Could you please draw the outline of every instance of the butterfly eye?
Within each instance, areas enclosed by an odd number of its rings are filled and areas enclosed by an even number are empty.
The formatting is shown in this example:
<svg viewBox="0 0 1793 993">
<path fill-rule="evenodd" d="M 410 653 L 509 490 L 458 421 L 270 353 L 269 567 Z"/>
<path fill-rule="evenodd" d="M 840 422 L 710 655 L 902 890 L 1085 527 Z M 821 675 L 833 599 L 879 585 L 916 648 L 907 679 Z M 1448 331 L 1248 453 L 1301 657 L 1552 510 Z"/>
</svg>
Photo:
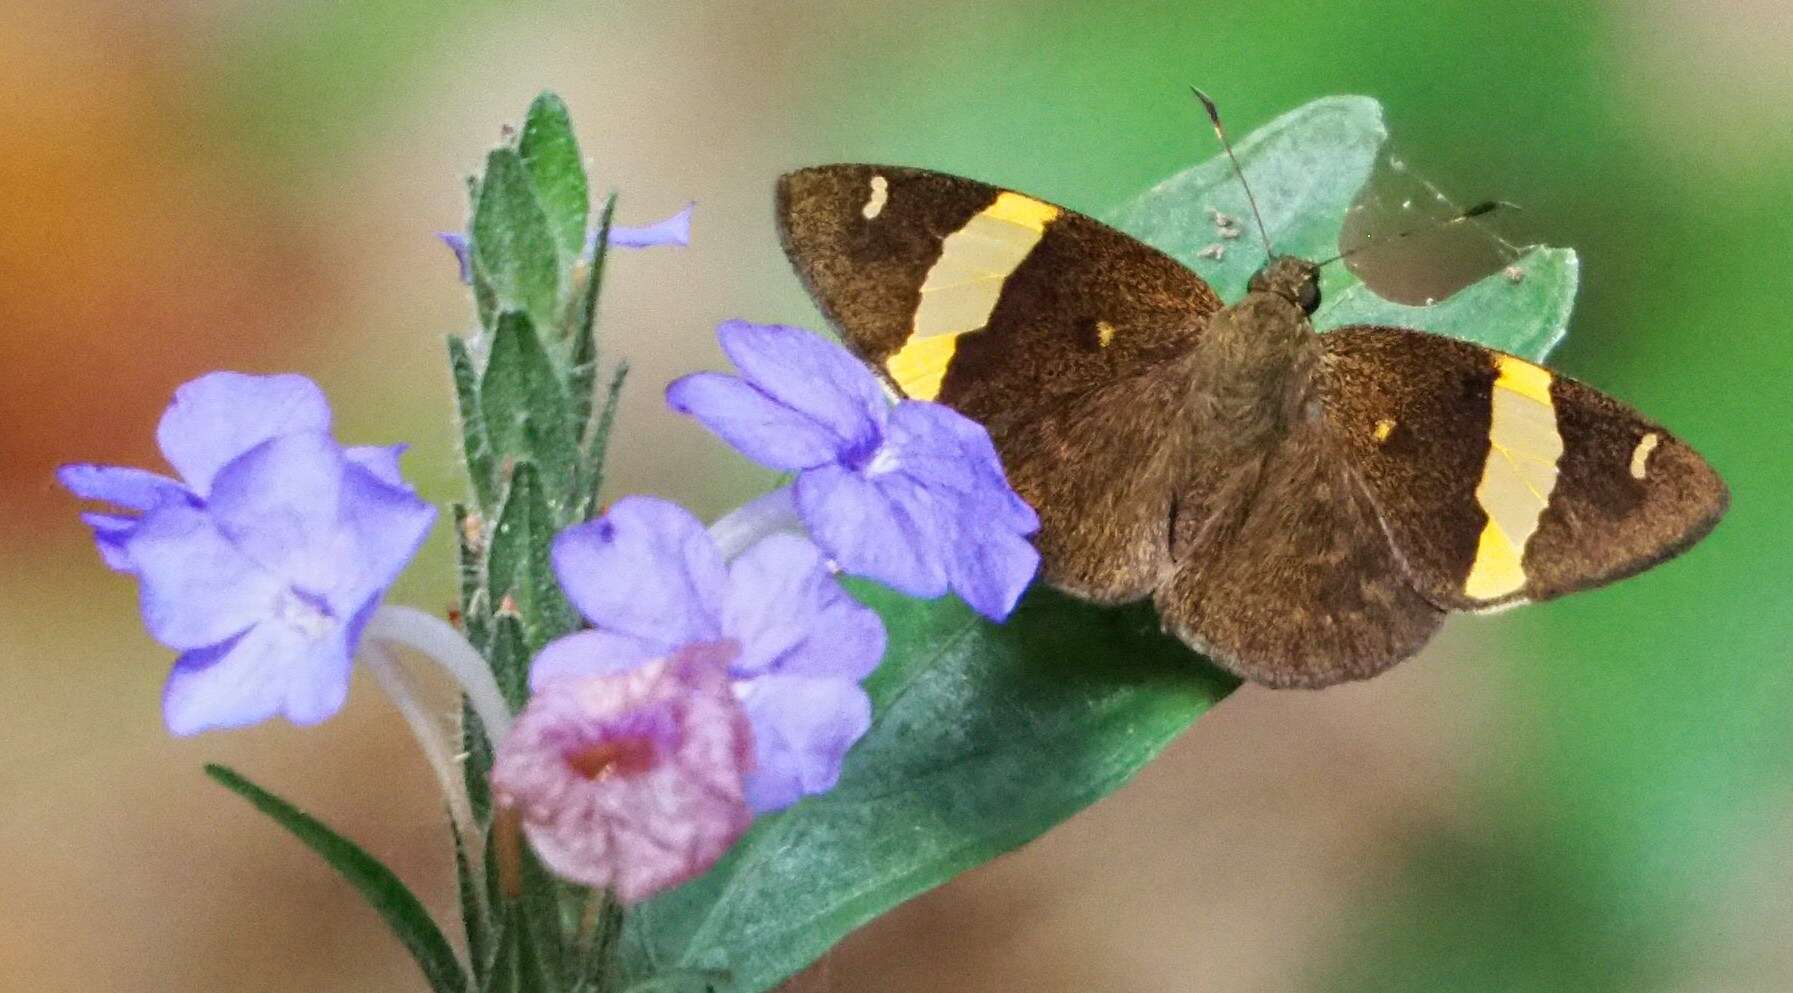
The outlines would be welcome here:
<svg viewBox="0 0 1793 993">
<path fill-rule="evenodd" d="M 1298 287 L 1296 302 L 1306 314 L 1311 315 L 1316 311 L 1321 299 L 1320 291 L 1317 279 L 1309 278 L 1301 282 Z"/>
</svg>

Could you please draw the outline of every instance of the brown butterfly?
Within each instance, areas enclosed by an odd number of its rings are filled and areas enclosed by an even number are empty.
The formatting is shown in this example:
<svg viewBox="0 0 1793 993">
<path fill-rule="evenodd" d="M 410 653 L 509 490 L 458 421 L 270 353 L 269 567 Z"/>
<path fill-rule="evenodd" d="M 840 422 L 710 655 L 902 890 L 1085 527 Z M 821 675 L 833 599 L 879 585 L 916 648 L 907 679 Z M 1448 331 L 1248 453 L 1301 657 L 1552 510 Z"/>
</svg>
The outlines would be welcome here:
<svg viewBox="0 0 1793 993">
<path fill-rule="evenodd" d="M 1237 675 L 1275 687 L 1316 687 L 1371 676 L 1418 651 L 1452 610 L 1482 612 L 1555 597 L 1629 576 L 1680 552 L 1711 531 L 1729 503 L 1725 483 L 1693 448 L 1620 402 L 1531 362 L 1463 341 L 1398 327 L 1349 326 L 1318 335 L 1309 320 L 1321 301 L 1315 263 L 1274 253 L 1239 301 L 1226 307 L 1206 282 L 1169 256 L 1086 216 L 1001 187 L 918 169 L 846 163 L 798 170 L 779 178 L 776 213 L 785 249 L 801 279 L 850 347 L 905 396 L 944 403 L 987 426 L 1014 487 L 1039 513 L 1043 579 L 1073 596 L 1108 605 L 1153 598 L 1165 628 Z"/>
</svg>

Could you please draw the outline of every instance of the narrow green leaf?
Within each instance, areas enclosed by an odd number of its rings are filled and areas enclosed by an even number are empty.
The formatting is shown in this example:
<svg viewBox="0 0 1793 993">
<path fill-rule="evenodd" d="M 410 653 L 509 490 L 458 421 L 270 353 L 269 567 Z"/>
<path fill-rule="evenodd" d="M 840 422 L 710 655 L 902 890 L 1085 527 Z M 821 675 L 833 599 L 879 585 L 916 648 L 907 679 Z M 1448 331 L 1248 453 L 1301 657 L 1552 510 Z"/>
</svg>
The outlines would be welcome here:
<svg viewBox="0 0 1793 993">
<path fill-rule="evenodd" d="M 553 328 L 557 321 L 563 269 L 556 237 L 536 196 L 530 175 L 517 150 L 501 147 L 490 152 L 470 230 L 474 271 L 488 282 L 499 310 L 519 310 L 528 314 L 538 327 Z"/>
<path fill-rule="evenodd" d="M 518 152 L 530 176 L 538 202 L 561 250 L 563 268 L 570 268 L 583 251 L 589 203 L 587 179 L 566 106 L 557 95 L 544 91 L 531 105 L 520 136 Z"/>
<path fill-rule="evenodd" d="M 463 698 L 461 718 L 461 749 L 465 757 L 462 763 L 463 777 L 473 815 L 481 825 L 489 824 L 491 813 L 491 793 L 488 779 L 493 759 L 493 749 L 483 725 L 470 703 Z M 509 700 L 512 688 L 507 688 L 504 679 L 499 679 L 500 686 L 514 710 L 517 702 Z M 495 657 L 494 648 L 489 646 L 482 650 L 488 653 L 488 658 Z"/>
<path fill-rule="evenodd" d="M 586 897 L 599 902 L 591 924 L 590 932 L 585 937 L 585 946 L 578 951 L 578 965 L 575 971 L 574 993 L 608 993 L 616 988 L 617 966 L 616 953 L 621 943 L 624 914 L 622 906 L 606 891 L 600 892 L 592 891 Z"/>
<path fill-rule="evenodd" d="M 432 989 L 440 993 L 466 993 L 469 981 L 453 950 L 421 903 L 390 869 L 330 828 L 225 766 L 206 764 L 205 773 L 276 821 L 327 862 L 354 887 L 388 925 L 415 959 Z"/>
<path fill-rule="evenodd" d="M 522 621 L 523 631 L 531 651 L 538 651 L 549 640 L 574 629 L 579 621 L 567 603 L 552 570 L 548 547 L 557 528 L 532 464 L 524 461 L 516 466 L 509 491 L 492 538 L 487 572 L 490 592 L 496 602 L 508 595 Z"/>
<path fill-rule="evenodd" d="M 519 987 L 519 965 L 518 958 L 521 929 L 508 912 L 499 911 L 497 928 L 498 940 L 491 966 L 487 971 L 485 981 L 480 988 L 480 993 L 516 993 Z M 488 848 L 488 867 L 492 864 L 491 853 Z M 488 892 L 497 892 L 495 887 Z"/>
<path fill-rule="evenodd" d="M 563 922 L 560 900 L 562 886 L 545 870 L 529 845 L 522 845 L 520 852 L 522 894 L 518 902 L 528 938 L 523 962 L 547 984 L 543 987 L 545 993 L 563 993 L 568 988 L 564 977 L 570 972 L 563 940 Z"/>
<path fill-rule="evenodd" d="M 518 312 L 501 314 L 479 390 L 481 410 L 494 455 L 501 468 L 526 460 L 534 463 L 552 500 L 561 507 L 570 505 L 578 455 L 578 436 L 559 377 L 529 318 Z"/>
<path fill-rule="evenodd" d="M 881 589 L 860 587 L 888 624 L 891 649 L 867 687 L 877 708 L 874 727 L 850 754 L 836 789 L 758 822 L 715 871 L 632 912 L 627 927 L 639 977 L 661 969 L 727 968 L 743 991 L 767 990 L 806 965 L 854 928 L 958 873 L 1019 846 L 1125 782 L 1196 718 L 1237 684 L 1159 631 L 1149 609 L 1105 610 L 1037 589 L 1005 626 L 985 623 L 955 600 L 915 601 Z"/>
<path fill-rule="evenodd" d="M 548 952 L 539 942 L 543 928 L 532 918 L 527 910 L 519 910 L 518 917 L 517 972 L 519 993 L 560 993 L 560 987 L 548 967 Z"/>
<path fill-rule="evenodd" d="M 479 399 L 479 377 L 464 341 L 456 336 L 448 336 L 447 345 L 462 435 L 462 448 L 464 463 L 475 494 L 477 503 L 483 513 L 490 515 L 496 506 L 496 484 L 491 446 Z"/>
<path fill-rule="evenodd" d="M 475 875 L 463 836 L 451 817 L 449 823 L 453 842 L 459 903 L 474 985 L 481 988 L 485 986 L 491 948 L 491 923 L 487 915 L 486 908 L 490 895 L 483 891 L 483 878 Z"/>
<path fill-rule="evenodd" d="M 511 614 L 501 613 L 495 617 L 490 658 L 496 679 L 512 712 L 520 711 L 528 699 L 528 670 L 532 655 L 521 618 Z"/>
<path fill-rule="evenodd" d="M 574 314 L 574 337 L 568 377 L 568 389 L 574 423 L 582 433 L 589 433 L 598 357 L 595 330 L 598 305 L 608 248 L 608 241 L 616 200 L 615 194 L 610 194 L 601 208 L 592 259 L 585 268 L 580 303 Z"/>
<path fill-rule="evenodd" d="M 590 520 L 599 514 L 602 488 L 604 482 L 608 443 L 614 423 L 621 391 L 630 368 L 626 361 L 617 366 L 606 392 L 605 400 L 597 420 L 589 430 L 582 464 L 584 475 L 584 493 L 575 520 Z"/>
</svg>

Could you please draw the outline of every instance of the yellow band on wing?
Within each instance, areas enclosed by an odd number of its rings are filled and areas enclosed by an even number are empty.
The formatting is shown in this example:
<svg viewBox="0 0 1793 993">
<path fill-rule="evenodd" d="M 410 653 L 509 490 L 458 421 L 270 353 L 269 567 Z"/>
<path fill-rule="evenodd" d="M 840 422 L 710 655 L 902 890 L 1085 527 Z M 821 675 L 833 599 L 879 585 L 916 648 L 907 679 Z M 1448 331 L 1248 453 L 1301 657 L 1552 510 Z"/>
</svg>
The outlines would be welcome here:
<svg viewBox="0 0 1793 993">
<path fill-rule="evenodd" d="M 1475 558 L 1464 584 L 1464 595 L 1476 600 L 1494 600 L 1522 589 L 1528 581 L 1522 564 L 1526 546 L 1536 531 L 1556 485 L 1563 444 L 1550 391 L 1553 375 L 1546 369 L 1503 354 L 1495 357 L 1498 374 L 1492 389 L 1489 447 L 1476 499 L 1488 519 L 1479 539 Z"/>
<path fill-rule="evenodd" d="M 921 400 L 934 400 L 939 394 L 946 370 L 955 352 L 958 334 L 927 336 L 911 335 L 902 348 L 885 361 L 886 370 L 908 397 Z"/>
</svg>

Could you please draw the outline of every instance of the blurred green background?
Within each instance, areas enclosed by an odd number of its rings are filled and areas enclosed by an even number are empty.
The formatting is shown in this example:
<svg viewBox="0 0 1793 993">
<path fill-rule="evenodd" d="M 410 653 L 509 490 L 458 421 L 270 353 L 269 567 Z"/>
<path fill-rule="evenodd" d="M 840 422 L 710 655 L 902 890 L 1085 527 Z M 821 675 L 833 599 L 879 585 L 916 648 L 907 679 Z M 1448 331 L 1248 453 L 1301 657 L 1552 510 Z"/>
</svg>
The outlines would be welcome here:
<svg viewBox="0 0 1793 993">
<path fill-rule="evenodd" d="M 359 681 L 344 715 L 309 732 L 282 726 L 174 742 L 161 731 L 157 700 L 169 656 L 139 629 L 131 584 L 102 570 L 50 469 L 69 458 L 154 464 L 153 423 L 174 385 L 209 368 L 307 371 L 331 391 L 345 439 L 415 442 L 407 465 L 429 498 L 458 496 L 441 336 L 471 320 L 447 254 L 429 235 L 463 222 L 462 176 L 542 87 L 568 98 L 598 186 L 621 190 L 620 222 L 639 224 L 699 201 L 692 248 L 617 256 L 602 313 L 609 354 L 636 363 L 614 457 L 618 490 L 660 492 L 712 514 L 751 493 L 765 478 L 659 406 L 659 386 L 678 372 L 719 363 L 710 328 L 727 316 L 814 322 L 772 236 L 769 182 L 782 169 L 827 160 L 887 160 L 963 172 L 1096 212 L 1214 151 L 1184 89 L 1196 81 L 1218 97 L 1237 135 L 1315 96 L 1352 91 L 1383 100 L 1398 149 L 1459 200 L 1499 196 L 1527 207 L 1513 234 L 1581 251 L 1583 294 L 1557 365 L 1632 402 L 1698 446 L 1732 483 L 1734 508 L 1714 536 L 1678 561 L 1609 589 L 1494 617 L 1456 619 L 1420 658 L 1371 683 L 1310 694 L 1241 690 L 1130 786 L 1030 847 L 916 901 L 855 936 L 793 985 L 802 990 L 1784 991 L 1793 987 L 1793 333 L 1787 290 L 1793 247 L 1793 17 L 1775 0 L 1489 6 L 1483 2 L 1025 3 L 370 3 L 70 0 L 0 17 L 0 447 L 0 798 L 0 989 L 422 990 L 403 951 L 322 865 L 199 775 L 202 760 L 234 763 L 362 840 L 448 912 L 452 882 L 429 777 L 382 698 Z M 452 593 L 447 535 L 440 532 L 399 597 L 446 608 Z"/>
</svg>

